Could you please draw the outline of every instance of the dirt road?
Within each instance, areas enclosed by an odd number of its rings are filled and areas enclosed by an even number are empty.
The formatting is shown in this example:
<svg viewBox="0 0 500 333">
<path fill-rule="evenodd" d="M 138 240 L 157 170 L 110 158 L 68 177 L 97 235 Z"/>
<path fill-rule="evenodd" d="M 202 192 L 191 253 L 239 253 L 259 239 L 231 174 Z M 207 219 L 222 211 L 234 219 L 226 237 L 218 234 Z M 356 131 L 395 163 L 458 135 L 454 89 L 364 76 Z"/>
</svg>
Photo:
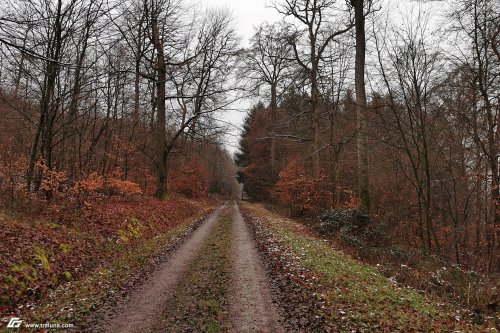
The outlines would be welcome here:
<svg viewBox="0 0 500 333">
<path fill-rule="evenodd" d="M 207 274 L 207 279 L 213 280 L 203 289 L 210 289 L 212 285 L 219 292 L 218 299 L 224 298 L 219 307 L 215 320 L 219 322 L 215 331 L 244 332 L 283 332 L 282 321 L 278 308 L 272 301 L 270 285 L 255 243 L 248 229 L 236 203 L 224 204 L 207 217 L 201 226 L 196 230 L 174 251 L 141 283 L 128 293 L 128 296 L 113 308 L 105 313 L 102 327 L 88 328 L 93 332 L 148 332 L 169 330 L 164 324 L 172 321 L 165 317 L 176 315 L 180 306 L 188 309 L 194 304 L 174 304 L 187 299 L 176 295 L 186 295 L 185 291 L 179 290 L 188 288 L 191 295 L 190 302 L 197 304 L 196 292 L 206 294 L 207 290 L 197 291 L 198 286 L 186 286 L 186 281 L 191 281 L 190 277 L 203 260 L 210 260 L 207 254 L 207 243 L 222 237 L 224 230 L 218 226 L 223 218 L 231 220 L 232 225 L 228 228 L 225 246 L 231 249 L 224 251 L 208 246 L 209 251 L 218 251 L 230 265 L 229 273 L 230 277 L 217 282 L 218 276 L 224 274 Z M 200 318 L 188 318 L 186 325 L 203 322 Z M 193 326 L 190 331 L 205 331 L 207 327 Z M 204 311 L 192 312 L 194 316 L 202 316 Z M 217 265 L 211 265 L 206 270 L 219 269 Z M 201 296 L 199 302 L 207 302 Z M 197 272 L 198 280 L 201 272 Z M 219 233 L 215 238 L 213 233 Z M 219 288 L 223 283 L 225 288 Z M 217 305 L 211 304 L 211 309 Z"/>
<path fill-rule="evenodd" d="M 256 245 L 240 212 L 238 205 L 235 202 L 232 209 L 233 231 L 233 251 L 235 257 L 233 268 L 233 282 L 231 290 L 230 305 L 230 311 L 232 320 L 231 331 L 244 332 L 284 332 L 280 322 L 281 320 L 277 306 L 272 303 L 270 286 L 258 251 Z"/>
</svg>

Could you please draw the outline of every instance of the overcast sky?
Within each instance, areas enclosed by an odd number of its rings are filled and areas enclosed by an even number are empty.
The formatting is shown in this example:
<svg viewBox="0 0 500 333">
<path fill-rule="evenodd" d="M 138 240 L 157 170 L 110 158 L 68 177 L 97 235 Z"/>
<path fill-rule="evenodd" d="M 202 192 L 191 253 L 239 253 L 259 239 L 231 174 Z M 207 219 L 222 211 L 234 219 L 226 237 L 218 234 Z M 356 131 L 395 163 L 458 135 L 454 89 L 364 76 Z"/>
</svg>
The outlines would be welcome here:
<svg viewBox="0 0 500 333">
<path fill-rule="evenodd" d="M 283 17 L 277 13 L 275 9 L 269 7 L 271 3 L 269 0 L 198 0 L 205 8 L 226 8 L 231 12 L 234 19 L 233 23 L 236 30 L 241 39 L 242 46 L 247 46 L 249 40 L 253 34 L 255 27 L 266 21 L 270 23 L 280 20 Z M 251 103 L 248 101 L 242 101 L 235 104 L 234 106 L 236 110 L 227 112 L 224 120 L 231 123 L 235 126 L 231 134 L 227 136 L 226 148 L 233 154 L 236 149 L 239 138 L 239 131 L 236 129 L 241 126 L 247 110 Z"/>
<path fill-rule="evenodd" d="M 235 26 L 239 35 L 241 36 L 243 45 L 247 45 L 249 39 L 253 33 L 253 27 L 256 26 L 265 21 L 272 23 L 282 18 L 282 16 L 277 13 L 275 9 L 269 7 L 272 1 L 268 0 L 201 0 L 198 2 L 202 3 L 205 7 L 218 8 L 227 8 L 232 12 L 234 19 Z"/>
<path fill-rule="evenodd" d="M 266 21 L 272 23 L 283 19 L 282 15 L 278 13 L 275 9 L 270 7 L 272 0 L 199 0 L 195 2 L 206 8 L 226 8 L 232 13 L 234 20 L 233 24 L 238 34 L 241 38 L 241 42 L 242 46 L 247 46 L 250 38 L 253 34 L 255 27 Z M 418 6 L 430 16 L 431 26 L 438 26 L 443 13 L 449 5 L 449 1 L 430 1 L 426 2 L 413 0 L 380 0 L 379 4 L 383 5 L 381 14 L 386 11 L 389 13 L 389 19 L 395 23 L 404 24 L 404 17 L 406 17 Z M 245 102 L 239 102 L 234 106 L 236 110 L 227 112 L 224 120 L 231 123 L 235 126 L 231 135 L 228 136 L 227 145 L 228 150 L 233 153 L 236 149 L 238 142 L 238 132 L 236 128 L 241 126 L 244 117 L 247 110 L 251 104 L 250 100 Z M 434 38 L 439 38 L 435 34 Z"/>
</svg>

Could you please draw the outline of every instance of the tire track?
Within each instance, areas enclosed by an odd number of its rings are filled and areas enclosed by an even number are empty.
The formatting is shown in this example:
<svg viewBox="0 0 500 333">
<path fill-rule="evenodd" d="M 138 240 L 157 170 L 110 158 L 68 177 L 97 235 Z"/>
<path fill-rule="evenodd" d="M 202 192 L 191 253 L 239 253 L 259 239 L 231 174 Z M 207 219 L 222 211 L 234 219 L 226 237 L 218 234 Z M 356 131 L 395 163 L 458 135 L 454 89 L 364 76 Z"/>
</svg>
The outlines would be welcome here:
<svg viewBox="0 0 500 333">
<path fill-rule="evenodd" d="M 271 289 L 269 284 L 268 277 L 266 273 L 256 245 L 241 214 L 237 203 L 233 203 L 232 211 L 233 225 L 233 249 L 234 257 L 233 274 L 234 278 L 230 294 L 230 316 L 232 319 L 230 332 L 286 332 L 282 325 L 283 319 L 279 313 L 278 306 L 272 301 L 271 294 Z"/>
<path fill-rule="evenodd" d="M 114 308 L 113 313 L 103 326 L 101 330 L 94 327 L 91 332 L 121 332 L 125 333 L 140 332 L 149 332 L 153 330 L 154 326 L 162 312 L 164 305 L 174 294 L 180 282 L 187 272 L 191 264 L 196 257 L 215 224 L 226 209 L 226 205 L 223 205 L 207 217 L 207 219 L 185 242 L 180 245 L 178 249 L 171 253 L 169 258 L 156 269 L 143 283 L 133 290 L 128 297 Z"/>
</svg>

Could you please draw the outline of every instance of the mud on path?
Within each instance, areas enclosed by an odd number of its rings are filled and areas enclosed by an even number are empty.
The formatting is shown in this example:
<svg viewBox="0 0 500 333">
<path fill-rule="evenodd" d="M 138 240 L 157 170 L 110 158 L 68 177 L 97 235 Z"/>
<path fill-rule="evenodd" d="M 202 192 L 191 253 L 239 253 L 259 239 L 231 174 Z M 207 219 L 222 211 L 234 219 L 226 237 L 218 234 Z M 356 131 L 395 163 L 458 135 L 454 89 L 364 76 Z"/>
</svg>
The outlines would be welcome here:
<svg viewBox="0 0 500 333">
<path fill-rule="evenodd" d="M 283 326 L 283 319 L 279 312 L 278 305 L 272 302 L 271 291 L 270 285 L 256 243 L 252 237 L 248 228 L 240 212 L 238 205 L 234 203 L 232 209 L 233 229 L 233 253 L 234 257 L 233 272 L 233 282 L 231 288 L 229 303 L 230 305 L 230 317 L 232 320 L 230 324 L 230 332 L 284 332 Z"/>
<path fill-rule="evenodd" d="M 168 259 L 162 262 L 159 266 L 144 282 L 139 285 L 119 304 L 113 309 L 111 314 L 107 320 L 101 322 L 104 326 L 89 328 L 91 332 L 150 332 L 157 321 L 157 317 L 162 313 L 163 306 L 170 298 L 174 293 L 179 283 L 187 272 L 192 262 L 196 257 L 199 249 L 212 230 L 213 226 L 226 209 L 226 205 L 223 205 L 207 217 L 206 221 L 187 238 L 174 252 L 170 254 Z"/>
<path fill-rule="evenodd" d="M 118 305 L 112 308 L 98 310 L 99 315 L 104 318 L 100 322 L 101 326 L 88 327 L 89 332 L 117 332 L 202 331 L 208 328 L 206 323 L 216 323 L 216 329 L 208 329 L 214 332 L 284 332 L 284 323 L 278 307 L 272 300 L 272 293 L 267 275 L 255 241 L 241 214 L 237 203 L 223 205 L 211 214 L 206 219 L 176 250 L 172 251 L 144 281 L 132 289 Z M 215 317 L 204 309 L 207 301 L 217 303 L 219 309 Z"/>
</svg>

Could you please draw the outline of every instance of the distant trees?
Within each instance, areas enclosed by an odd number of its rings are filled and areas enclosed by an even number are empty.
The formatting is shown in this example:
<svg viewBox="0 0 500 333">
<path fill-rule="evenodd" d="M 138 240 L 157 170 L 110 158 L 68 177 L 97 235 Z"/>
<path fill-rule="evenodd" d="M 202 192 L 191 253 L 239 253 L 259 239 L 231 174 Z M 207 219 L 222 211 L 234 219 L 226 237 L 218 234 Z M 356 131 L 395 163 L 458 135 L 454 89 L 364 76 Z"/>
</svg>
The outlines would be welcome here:
<svg viewBox="0 0 500 333">
<path fill-rule="evenodd" d="M 11 1 L 0 4 L 0 39 L 2 58 L 2 76 L 0 128 L 2 142 L 12 142 L 9 149 L 16 147 L 11 159 L 18 167 L 8 169 L 13 197 L 20 191 L 18 180 L 22 178 L 29 193 L 45 192 L 48 199 L 52 193 L 42 185 L 56 172 L 67 174 L 61 188 L 70 188 L 94 173 L 106 179 L 117 178 L 138 183 L 144 192 L 163 197 L 168 189 L 167 183 L 176 182 L 168 178 L 168 170 L 177 177 L 183 174 L 178 169 L 187 165 L 182 160 L 208 162 L 218 155 L 218 166 L 196 176 L 210 190 L 231 193 L 237 187 L 230 173 L 231 160 L 220 144 L 227 128 L 219 120 L 221 113 L 234 100 L 229 83 L 237 58 L 237 42 L 229 14 L 223 11 L 197 12 L 197 21 L 186 15 L 187 5 L 181 1 L 159 0 L 127 0 L 119 4 L 102 1 L 69 1 L 44 0 L 23 2 Z M 18 119 L 19 127 L 13 127 L 8 119 Z M 209 144 L 211 155 L 203 150 Z M 24 165 L 25 173 L 20 172 L 19 165 Z"/>
<path fill-rule="evenodd" d="M 290 84 L 286 84 L 288 76 L 281 78 L 281 86 L 286 88 L 278 101 L 278 113 L 271 112 L 272 98 L 268 93 L 259 93 L 262 103 L 251 110 L 245 123 L 236 160 L 240 168 L 239 175 L 247 194 L 254 200 L 277 199 L 295 215 L 314 214 L 315 209 L 357 207 L 369 210 L 373 218 L 381 220 L 393 227 L 395 242 L 412 246 L 418 245 L 423 252 L 449 256 L 456 262 L 471 268 L 494 271 L 498 265 L 493 253 L 498 252 L 499 176 L 498 166 L 499 128 L 498 78 L 500 65 L 497 47 L 500 28 L 497 3 L 489 0 L 458 0 L 451 6 L 446 28 L 446 49 L 440 48 L 433 25 L 428 24 L 430 3 L 418 4 L 397 24 L 382 21 L 384 7 L 376 15 L 371 1 L 352 0 L 346 7 L 333 8 L 334 1 L 279 1 L 274 3 L 275 9 L 298 24 L 287 29 L 285 40 L 293 53 L 288 71 L 296 75 Z M 276 185 L 269 181 L 269 156 L 275 156 L 279 176 Z M 270 154 L 270 146 L 263 143 L 275 132 L 275 155 Z M 345 16 L 347 8 L 351 10 L 349 18 Z M 261 65 L 266 62 L 262 58 L 256 62 Z M 373 53 L 366 52 L 372 46 Z"/>
<path fill-rule="evenodd" d="M 317 213 L 322 204 L 325 200 L 324 196 L 318 188 L 318 183 L 322 179 L 315 179 L 307 173 L 301 162 L 294 160 L 287 164 L 280 173 L 278 181 L 276 185 L 276 195 L 281 203 L 289 208 L 292 216 L 301 216 L 306 213 L 315 212 Z"/>
<path fill-rule="evenodd" d="M 330 43 L 333 43 L 335 39 L 349 31 L 355 25 L 350 19 L 342 16 L 337 12 L 332 10 L 336 2 L 335 0 L 320 0 L 316 1 L 302 0 L 287 1 L 281 2 L 276 2 L 275 7 L 279 13 L 292 18 L 298 23 L 288 38 L 288 42 L 291 44 L 295 56 L 295 60 L 308 78 L 308 84 L 310 88 L 311 136 L 311 146 L 310 157 L 312 160 L 312 169 L 314 177 L 318 178 L 321 169 L 320 160 L 320 153 L 322 149 L 320 139 L 320 113 L 322 100 L 319 89 L 319 70 L 324 57 L 324 53 Z"/>
<path fill-rule="evenodd" d="M 239 147 L 239 151 L 235 155 L 235 161 L 239 168 L 237 176 L 238 180 L 243 184 L 243 190 L 245 194 L 256 200 L 270 200 L 272 196 L 273 183 L 270 177 L 269 158 L 270 147 L 266 138 L 268 134 L 272 129 L 270 120 L 272 116 L 267 108 L 260 104 L 251 109 L 244 121 Z"/>
<path fill-rule="evenodd" d="M 292 47 L 287 39 L 290 33 L 287 26 L 282 24 L 276 24 L 270 25 L 266 23 L 258 27 L 254 35 L 251 40 L 251 46 L 244 55 L 244 63 L 241 76 L 250 79 L 251 88 L 254 92 L 269 98 L 269 107 L 271 111 L 271 117 L 272 127 L 269 135 L 271 143 L 270 154 L 271 182 L 275 182 L 277 176 L 276 153 L 276 144 L 278 133 L 277 114 L 278 104 L 293 79 L 291 69 L 292 51 Z M 266 86 L 270 91 L 262 91 L 262 86 Z"/>
</svg>

